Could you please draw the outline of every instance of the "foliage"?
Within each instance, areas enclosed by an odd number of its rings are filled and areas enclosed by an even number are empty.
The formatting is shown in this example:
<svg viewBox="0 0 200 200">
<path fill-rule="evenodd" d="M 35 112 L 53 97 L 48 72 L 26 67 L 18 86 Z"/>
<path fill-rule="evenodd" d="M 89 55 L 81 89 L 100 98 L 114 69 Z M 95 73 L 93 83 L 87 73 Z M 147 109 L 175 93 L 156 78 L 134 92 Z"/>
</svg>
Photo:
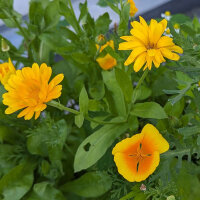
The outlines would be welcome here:
<svg viewBox="0 0 200 200">
<path fill-rule="evenodd" d="M 13 0 L 0 0 L 0 17 L 8 28 L 18 28 L 18 32 L 23 38 L 22 44 L 17 48 L 9 42 L 9 38 L 3 38 L 10 47 L 9 53 L 0 51 L 0 59 L 6 63 L 9 56 L 16 63 L 14 67 L 30 66 L 35 62 L 40 64 L 44 62 L 51 66 L 53 73 L 63 73 L 65 78 L 62 83 L 63 87 L 62 94 L 58 102 L 50 102 L 47 109 L 43 112 L 38 120 L 25 121 L 21 119 L 17 119 L 16 114 L 4 115 L 5 106 L 0 102 L 0 200 L 38 200 L 42 199 L 99 200 L 129 200 L 149 200 L 164 199 L 197 200 L 199 196 L 200 178 L 200 90 L 199 82 L 200 68 L 200 24 L 197 18 L 192 19 L 182 14 L 173 15 L 168 24 L 175 43 L 183 48 L 184 52 L 180 60 L 176 62 L 167 60 L 165 64 L 157 68 L 153 67 L 139 88 L 138 83 L 143 72 L 134 73 L 131 66 L 125 68 L 123 64 L 130 52 L 117 50 L 121 41 L 120 36 L 128 33 L 129 10 L 130 8 L 126 1 L 112 0 L 100 0 L 98 4 L 102 6 L 108 6 L 119 15 L 119 25 L 110 30 L 111 21 L 108 12 L 94 20 L 87 9 L 87 1 L 80 3 L 80 15 L 76 17 L 70 0 L 31 0 L 29 10 L 29 20 L 24 20 L 21 15 L 13 9 Z M 118 174 L 112 155 L 112 149 L 117 142 L 140 131 L 146 123 L 154 124 L 170 144 L 170 150 L 161 156 L 160 164 L 154 174 L 141 183 L 130 183 Z M 108 53 L 117 60 L 117 66 L 107 71 L 102 70 L 96 61 L 97 56 L 103 57 Z M 115 46 L 115 50 L 107 46 L 99 55 L 96 46 L 96 39 L 99 34 L 106 35 L 106 41 L 113 39 Z M 67 107 L 78 106 L 72 113 L 66 112 L 66 106 L 72 98 L 76 103 Z M 173 27 L 175 23 L 180 23 L 180 33 L 176 32 Z M 146 186 L 146 192 L 140 189 L 142 183 Z M 0 86 L 1 97 L 5 91 L 4 87 Z"/>
</svg>

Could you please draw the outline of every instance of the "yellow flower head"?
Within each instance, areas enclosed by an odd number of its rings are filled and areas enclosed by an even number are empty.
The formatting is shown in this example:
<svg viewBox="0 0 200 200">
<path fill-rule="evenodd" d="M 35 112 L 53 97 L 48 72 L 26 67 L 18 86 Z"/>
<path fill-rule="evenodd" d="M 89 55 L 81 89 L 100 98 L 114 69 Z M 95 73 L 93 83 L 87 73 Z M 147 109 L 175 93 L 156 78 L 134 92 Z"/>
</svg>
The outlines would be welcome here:
<svg viewBox="0 0 200 200">
<path fill-rule="evenodd" d="M 135 135 L 130 138 L 127 138 L 118 143 L 113 149 L 112 153 L 114 156 L 114 160 L 118 169 L 118 172 L 126 179 L 131 182 L 139 182 L 144 180 L 153 173 L 159 164 L 160 160 L 160 154 L 165 152 L 170 148 L 168 143 L 154 126 L 150 124 L 146 124 L 141 133 Z"/>
<path fill-rule="evenodd" d="M 108 53 L 103 57 L 98 57 L 96 60 L 102 69 L 106 70 L 110 69 L 115 66 L 116 66 L 117 62 L 115 58 L 114 58 L 109 54 Z M 105 45 L 101 46 L 100 51 L 101 52 L 108 46 L 110 46 L 113 50 L 114 48 L 114 42 L 115 41 L 112 40 L 108 41 Z M 99 49 L 99 45 L 96 45 L 97 49 Z"/>
<path fill-rule="evenodd" d="M 175 28 L 173 29 L 180 29 L 180 25 L 177 23 L 176 24 L 175 23 L 173 27 Z"/>
<path fill-rule="evenodd" d="M 169 11 L 165 11 L 165 15 L 168 16 L 172 15 L 171 14 L 171 12 Z"/>
<path fill-rule="evenodd" d="M 167 20 L 163 19 L 160 23 L 153 19 L 150 21 L 150 25 L 147 25 L 146 21 L 140 16 L 140 22 L 134 21 L 131 24 L 133 28 L 130 30 L 131 36 L 122 36 L 121 39 L 127 41 L 119 44 L 119 50 L 132 50 L 131 54 L 127 59 L 124 64 L 127 66 L 134 62 L 133 68 L 137 73 L 143 66 L 145 63 L 144 71 L 147 67 L 150 71 L 152 67 L 152 63 L 154 63 L 155 67 L 158 68 L 162 62 L 166 61 L 164 57 L 175 61 L 179 60 L 180 56 L 173 52 L 183 53 L 183 49 L 173 43 L 173 39 L 167 36 L 162 36 L 167 26 Z"/>
<path fill-rule="evenodd" d="M 12 74 L 15 74 L 16 71 L 15 68 L 12 63 L 10 58 L 9 57 L 8 63 L 6 63 L 0 64 L 0 80 L 3 85 L 5 85 Z"/>
<path fill-rule="evenodd" d="M 170 29 L 168 27 L 165 32 L 166 32 L 167 35 L 171 34 Z"/>
<path fill-rule="evenodd" d="M 132 0 L 128 0 L 128 3 L 130 3 L 130 16 L 133 17 L 134 17 L 136 13 L 138 10 L 135 5 L 134 1 Z"/>
<path fill-rule="evenodd" d="M 6 114 L 11 114 L 19 110 L 24 109 L 18 114 L 18 118 L 22 117 L 26 120 L 31 119 L 35 112 L 35 120 L 39 117 L 41 112 L 47 107 L 45 103 L 46 103 L 61 96 L 62 85 L 58 85 L 63 79 L 65 75 L 60 74 L 55 77 L 48 83 L 52 73 L 52 69 L 45 64 L 42 64 L 39 68 L 38 64 L 34 63 L 32 67 L 25 67 L 21 70 L 17 70 L 15 74 L 10 77 L 7 84 L 6 83 L 5 88 L 8 92 L 3 95 L 3 103 L 9 107 L 5 111 Z"/>
</svg>

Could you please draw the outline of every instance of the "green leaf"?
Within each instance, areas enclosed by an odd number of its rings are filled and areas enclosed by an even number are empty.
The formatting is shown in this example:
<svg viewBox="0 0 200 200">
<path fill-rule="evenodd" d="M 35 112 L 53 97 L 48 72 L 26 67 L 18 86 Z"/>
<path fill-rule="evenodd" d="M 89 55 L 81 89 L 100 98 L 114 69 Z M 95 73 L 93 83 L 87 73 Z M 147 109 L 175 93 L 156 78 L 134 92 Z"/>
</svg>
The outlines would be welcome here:
<svg viewBox="0 0 200 200">
<path fill-rule="evenodd" d="M 12 170 L 1 178 L 0 183 L 0 194 L 3 195 L 4 198 L 2 199 L 7 200 L 19 200 L 28 192 L 32 185 L 33 181 L 33 164 L 28 162 L 21 164 L 12 169 Z"/>
<path fill-rule="evenodd" d="M 89 172 L 84 174 L 84 175 L 77 179 L 73 181 L 67 183 L 61 187 L 61 190 L 64 192 L 70 192 L 75 193 L 75 194 L 86 198 L 97 197 L 102 195 L 111 189 L 112 184 L 112 180 L 110 176 L 105 172 L 96 171 L 94 172 Z"/>
<path fill-rule="evenodd" d="M 196 133 L 200 133 L 200 127 L 198 126 L 193 126 L 189 127 L 186 127 L 180 128 L 179 127 L 178 132 L 184 136 L 184 139 L 192 136 L 193 135 L 198 134 Z"/>
<path fill-rule="evenodd" d="M 45 10 L 44 14 L 44 18 L 46 27 L 51 28 L 56 26 L 59 21 L 60 17 L 60 16 L 58 12 L 58 3 L 57 1 L 53 1 L 49 3 Z"/>
<path fill-rule="evenodd" d="M 167 115 L 171 116 L 180 117 L 180 116 L 182 113 L 184 109 L 185 103 L 184 99 L 182 98 L 181 100 L 177 102 L 173 105 L 169 102 L 168 101 L 164 107 L 164 109 L 167 114 Z"/>
<path fill-rule="evenodd" d="M 66 200 L 66 199 L 62 193 L 51 185 L 50 183 L 46 182 L 40 182 L 42 183 L 38 183 L 34 185 L 33 190 L 30 195 L 27 199 L 28 200 Z"/>
<path fill-rule="evenodd" d="M 84 120 L 84 118 L 83 113 L 81 113 L 75 116 L 75 123 L 78 128 L 81 128 L 83 124 Z"/>
<path fill-rule="evenodd" d="M 79 25 L 77 20 L 71 9 L 69 8 L 66 1 L 65 0 L 65 4 L 63 1 L 59 1 L 59 13 L 64 16 L 67 22 L 73 27 L 77 34 L 78 32 L 79 34 Z"/>
<path fill-rule="evenodd" d="M 75 172 L 77 172 L 90 167 L 96 163 L 105 153 L 106 151 L 111 145 L 117 137 L 126 131 L 128 127 L 128 123 L 123 123 L 119 124 L 115 124 L 105 125 L 101 128 L 96 131 L 84 140 L 79 147 L 75 156 L 74 166 Z M 112 121 L 118 120 L 118 118 L 116 118 Z M 83 159 L 84 157 L 84 161 L 83 163 Z"/>
<path fill-rule="evenodd" d="M 87 64 L 91 61 L 89 57 L 87 57 L 89 56 L 85 54 L 82 52 L 73 52 L 72 54 L 71 52 L 71 57 L 77 62 L 81 64 Z"/>
<path fill-rule="evenodd" d="M 181 31 L 183 31 L 193 37 L 195 34 L 195 32 L 192 28 L 185 24 L 182 24 L 180 27 Z"/>
<path fill-rule="evenodd" d="M 197 145 L 200 146 L 200 133 L 197 138 Z"/>
<path fill-rule="evenodd" d="M 122 70 L 118 68 L 116 68 L 115 71 L 116 79 L 124 94 L 126 100 L 129 104 L 131 102 L 133 93 L 133 88 L 131 80 L 127 73 Z"/>
<path fill-rule="evenodd" d="M 98 100 L 102 99 L 104 97 L 105 93 L 105 89 L 103 81 L 98 80 L 94 83 L 90 84 L 89 91 L 90 96 L 95 99 Z"/>
<path fill-rule="evenodd" d="M 152 102 L 147 102 L 145 103 L 136 103 L 131 111 L 131 115 L 132 114 L 139 117 L 144 118 L 162 119 L 167 118 L 167 116 L 164 110 L 158 103 Z"/>
<path fill-rule="evenodd" d="M 87 1 L 88 0 L 85 0 L 85 3 L 80 3 L 79 5 L 80 15 L 78 21 L 79 22 L 88 14 Z"/>
<path fill-rule="evenodd" d="M 107 13 L 102 14 L 104 15 L 98 16 L 100 17 L 96 20 L 95 25 L 97 33 L 98 34 L 104 34 L 108 32 L 110 23 L 111 23 L 111 21 L 109 17 L 109 14 Z"/>
<path fill-rule="evenodd" d="M 84 116 L 88 114 L 88 108 L 89 100 L 87 92 L 84 86 L 81 91 L 79 96 L 79 100 L 80 112 L 83 113 Z"/>
<path fill-rule="evenodd" d="M 124 97 L 123 93 L 116 79 L 115 75 L 115 71 L 114 70 L 110 71 L 102 71 L 103 79 L 106 86 L 110 94 L 110 95 L 113 99 L 114 105 L 110 105 L 114 107 L 116 113 L 114 114 L 118 114 L 120 116 L 126 116 L 126 108 L 125 104 Z"/>
<path fill-rule="evenodd" d="M 143 100 L 148 98 L 148 96 L 149 98 L 152 93 L 151 89 L 145 86 L 141 85 L 137 90 L 137 100 Z"/>
<path fill-rule="evenodd" d="M 30 23 L 35 25 L 40 26 L 42 23 L 44 15 L 44 10 L 42 6 L 42 3 L 39 1 L 32 1 L 30 2 L 29 11 L 29 17 Z"/>
</svg>

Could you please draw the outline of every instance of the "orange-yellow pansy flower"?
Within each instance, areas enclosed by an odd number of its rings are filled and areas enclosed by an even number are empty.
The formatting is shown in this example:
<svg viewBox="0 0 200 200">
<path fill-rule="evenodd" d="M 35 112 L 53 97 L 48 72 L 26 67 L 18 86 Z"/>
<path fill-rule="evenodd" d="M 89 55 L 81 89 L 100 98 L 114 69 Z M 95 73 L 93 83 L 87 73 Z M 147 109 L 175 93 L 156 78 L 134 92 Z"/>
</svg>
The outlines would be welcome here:
<svg viewBox="0 0 200 200">
<path fill-rule="evenodd" d="M 58 84 L 63 80 L 64 76 L 63 74 L 60 74 L 55 77 L 49 82 L 52 73 L 52 69 L 45 64 L 42 64 L 39 68 L 38 64 L 34 63 L 32 67 L 25 67 L 20 70 L 17 70 L 15 74 L 10 77 L 7 84 L 5 84 L 5 88 L 8 92 L 3 95 L 3 103 L 9 107 L 5 111 L 6 114 L 11 114 L 19 110 L 24 109 L 18 114 L 18 118 L 22 117 L 26 120 L 31 119 L 35 112 L 35 120 L 39 117 L 41 112 L 47 107 L 46 103 L 52 100 L 57 98 L 61 96 L 62 85 Z"/>
<path fill-rule="evenodd" d="M 98 57 L 96 60 L 102 69 L 107 70 L 113 68 L 115 65 L 116 67 L 117 62 L 115 58 L 114 58 L 109 54 L 108 53 L 103 57 Z M 111 40 L 109 41 L 104 45 L 102 47 L 101 45 L 100 52 L 104 51 L 102 50 L 108 46 L 110 46 L 113 50 L 114 48 L 114 42 L 115 41 Z M 97 49 L 99 49 L 99 45 L 98 44 L 96 45 Z"/>
<path fill-rule="evenodd" d="M 128 2 L 130 5 L 130 12 L 129 12 L 131 17 L 134 17 L 136 13 L 138 10 L 135 5 L 134 1 L 132 0 L 128 0 Z"/>
<path fill-rule="evenodd" d="M 133 50 L 123 65 L 127 66 L 134 62 L 133 68 L 137 73 L 144 65 L 144 71 L 147 67 L 150 71 L 152 67 L 152 63 L 154 63 L 155 67 L 158 68 L 162 62 L 166 62 L 164 57 L 176 61 L 180 59 L 180 57 L 177 53 L 184 53 L 181 47 L 177 46 L 173 43 L 173 39 L 167 36 L 162 36 L 166 29 L 167 25 L 167 20 L 165 19 L 158 23 L 157 21 L 153 19 L 150 21 L 150 25 L 147 25 L 146 21 L 140 16 L 140 22 L 134 21 L 131 24 L 133 28 L 130 30 L 131 36 L 122 36 L 121 39 L 127 41 L 119 44 L 119 50 Z"/>
<path fill-rule="evenodd" d="M 118 169 L 118 172 L 126 179 L 131 182 L 139 182 L 144 180 L 150 175 L 154 172 L 160 161 L 160 154 L 165 152 L 170 148 L 168 143 L 154 126 L 150 124 L 146 124 L 141 133 L 135 135 L 130 138 L 127 138 L 116 144 L 116 145 L 113 149 L 112 153 L 114 156 L 114 160 Z"/>
<path fill-rule="evenodd" d="M 0 64 L 0 80 L 3 85 L 5 85 L 12 74 L 15 74 L 16 71 L 15 68 L 12 63 L 10 57 L 8 60 L 8 64 L 7 62 L 5 63 Z"/>
</svg>

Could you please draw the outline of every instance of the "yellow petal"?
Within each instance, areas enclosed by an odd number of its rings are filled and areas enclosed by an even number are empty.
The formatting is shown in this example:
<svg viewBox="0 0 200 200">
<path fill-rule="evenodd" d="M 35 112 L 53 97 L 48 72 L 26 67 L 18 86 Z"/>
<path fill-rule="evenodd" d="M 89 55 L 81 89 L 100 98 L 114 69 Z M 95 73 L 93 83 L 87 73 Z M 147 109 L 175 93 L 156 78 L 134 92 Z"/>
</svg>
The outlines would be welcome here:
<svg viewBox="0 0 200 200">
<path fill-rule="evenodd" d="M 115 155 L 117 153 L 125 153 L 130 154 L 135 153 L 137 152 L 137 148 L 143 137 L 141 134 L 136 134 L 131 137 L 132 138 L 127 138 L 116 144 L 112 151 L 112 154 Z"/>
<path fill-rule="evenodd" d="M 125 65 L 127 66 L 133 62 L 134 62 L 134 61 L 136 58 L 138 56 L 142 53 L 146 51 L 146 49 L 143 45 L 143 47 L 138 47 L 133 50 L 127 59 L 124 64 Z"/>
<path fill-rule="evenodd" d="M 102 69 L 107 70 L 113 68 L 115 65 L 116 67 L 117 62 L 115 58 L 113 58 L 110 54 L 106 54 L 106 56 L 97 58 L 96 60 Z"/>
<path fill-rule="evenodd" d="M 159 152 L 156 151 L 151 154 L 151 155 L 144 158 L 139 161 L 138 170 L 135 177 L 135 181 L 138 182 L 142 181 L 148 178 L 155 170 L 159 164 L 160 160 L 160 156 Z"/>
<path fill-rule="evenodd" d="M 137 171 L 137 160 L 135 158 L 122 153 L 116 153 L 114 157 L 114 160 L 116 164 L 118 171 L 124 178 L 130 182 L 134 182 L 135 180 L 136 175 Z"/>
<path fill-rule="evenodd" d="M 165 48 L 160 48 L 161 52 L 163 56 L 169 59 L 174 60 L 176 61 L 180 59 L 180 56 L 178 54 L 174 53 L 172 53 L 169 49 Z"/>
<path fill-rule="evenodd" d="M 119 46 L 118 50 L 132 50 L 137 47 L 142 47 L 143 45 L 141 42 L 137 40 L 138 41 L 132 41 L 120 43 Z"/>
<path fill-rule="evenodd" d="M 133 67 L 135 72 L 138 72 L 142 67 L 145 63 L 146 61 L 146 52 L 145 52 L 141 54 L 136 58 L 136 59 Z"/>
<path fill-rule="evenodd" d="M 153 125 L 149 124 L 147 124 L 142 130 L 141 134 L 143 135 L 142 146 L 142 151 L 143 149 L 144 153 L 149 154 L 154 152 L 157 151 L 160 153 L 162 153 L 166 152 L 169 148 L 169 144 L 163 137 L 159 132 Z"/>
<path fill-rule="evenodd" d="M 162 36 L 157 43 L 157 48 L 167 47 L 170 46 L 174 46 L 173 39 L 167 36 Z"/>
</svg>

